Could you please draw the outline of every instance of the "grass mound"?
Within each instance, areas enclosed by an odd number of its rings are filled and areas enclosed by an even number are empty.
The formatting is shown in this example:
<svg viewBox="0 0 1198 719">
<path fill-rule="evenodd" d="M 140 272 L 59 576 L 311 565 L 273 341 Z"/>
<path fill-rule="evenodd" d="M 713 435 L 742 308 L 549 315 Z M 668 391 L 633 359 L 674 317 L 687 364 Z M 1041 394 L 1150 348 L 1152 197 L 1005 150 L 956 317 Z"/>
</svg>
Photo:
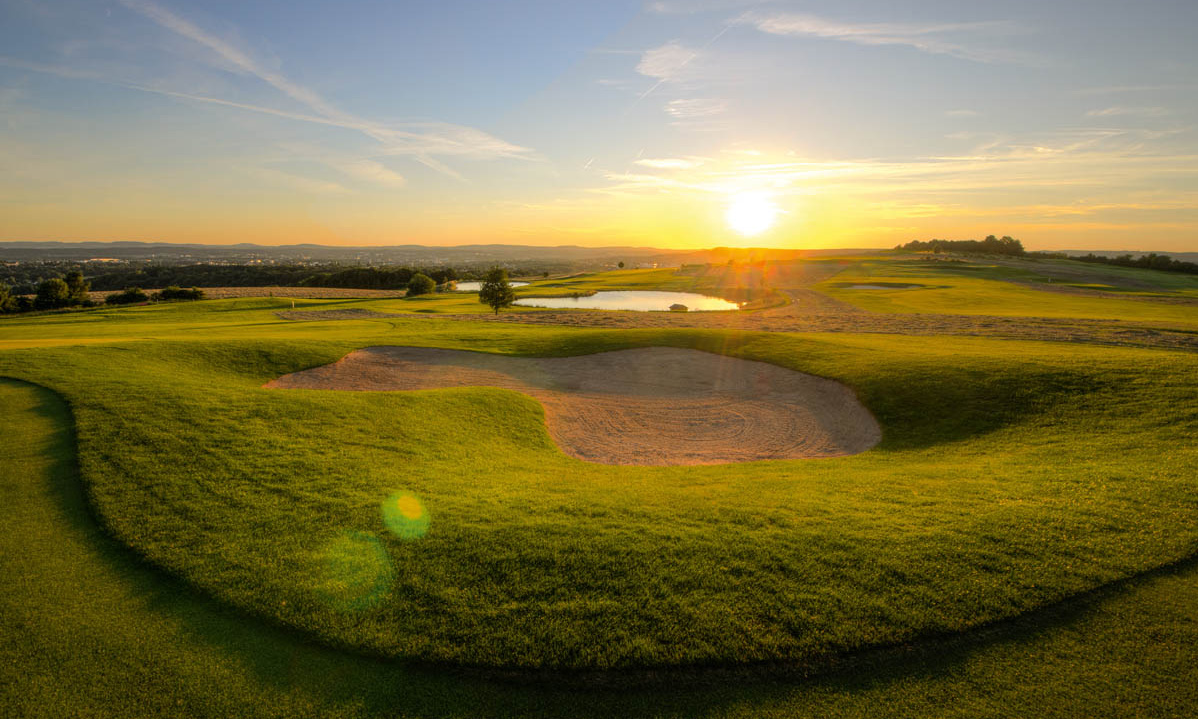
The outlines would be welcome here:
<svg viewBox="0 0 1198 719">
<path fill-rule="evenodd" d="M 49 386 L 70 402 L 77 424 L 82 476 L 106 529 L 143 556 L 226 602 L 335 644 L 384 656 L 491 667 L 582 669 L 818 661 L 844 652 L 959 631 L 1011 616 L 1195 552 L 1198 499 L 1191 482 L 1198 417 L 1198 358 L 1182 353 L 948 338 L 754 335 L 690 331 L 586 331 L 520 326 L 484 330 L 466 323 L 355 322 L 333 329 L 277 319 L 265 301 L 250 301 L 220 319 L 191 308 L 128 312 L 113 333 L 147 332 L 154 321 L 178 339 L 0 353 L 0 372 Z M 716 351 L 836 379 L 852 386 L 883 427 L 883 443 L 866 454 L 837 459 L 696 467 L 617 467 L 582 463 L 561 453 L 547 436 L 539 404 L 515 392 L 478 388 L 393 393 L 277 392 L 260 388 L 270 378 L 333 361 L 356 346 L 413 343 L 523 355 L 580 354 L 638 346 L 666 345 Z"/>
</svg>

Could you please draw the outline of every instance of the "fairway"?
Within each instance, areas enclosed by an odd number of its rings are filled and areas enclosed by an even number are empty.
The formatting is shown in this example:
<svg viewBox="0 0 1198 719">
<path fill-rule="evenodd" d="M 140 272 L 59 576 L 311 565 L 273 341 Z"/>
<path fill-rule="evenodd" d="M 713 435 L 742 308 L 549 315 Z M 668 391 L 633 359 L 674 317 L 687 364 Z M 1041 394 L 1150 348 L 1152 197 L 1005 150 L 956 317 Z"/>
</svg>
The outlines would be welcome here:
<svg viewBox="0 0 1198 719">
<path fill-rule="evenodd" d="M 189 615 L 236 608 L 236 626 L 253 626 L 267 655 L 290 642 L 311 643 L 304 661 L 362 677 L 395 672 L 435 693 L 457 691 L 436 676 L 446 667 L 495 676 L 639 685 L 723 672 L 790 677 L 785 691 L 746 688 L 728 708 L 730 714 L 797 713 L 797 697 L 823 696 L 829 713 L 853 714 L 871 691 L 892 696 L 901 683 L 842 693 L 860 663 L 897 680 L 907 652 L 946 646 L 944 662 L 981 650 L 991 681 L 1039 655 L 1041 642 L 992 645 L 989 637 L 1041 632 L 1061 608 L 1124 595 L 1114 588 L 1161 566 L 1184 567 L 1167 592 L 1189 592 L 1198 499 L 1192 481 L 1198 364 L 1195 353 L 1158 348 L 875 333 L 800 334 L 696 327 L 586 328 L 410 314 L 443 300 L 303 300 L 298 311 L 336 310 L 338 319 L 291 321 L 291 299 L 236 299 L 25 318 L 0 323 L 0 373 L 46 388 L 69 403 L 70 413 L 27 384 L 5 384 L 8 405 L 60 423 L 73 417 L 74 433 L 48 444 L 12 439 L 58 460 L 11 476 L 58 471 L 60 484 L 82 488 L 94 513 L 74 521 L 123 562 L 141 562 L 142 581 L 165 582 Z M 375 711 L 390 689 L 346 689 L 376 709 L 348 709 L 325 680 L 309 675 L 282 691 L 297 713 Z M 686 697 L 637 692 L 620 701 L 628 713 L 700 714 Z M 202 683 L 230 656 L 218 647 L 185 649 L 175 669 Z M 552 691 L 490 688 L 490 701 L 520 715 Z M 810 443 L 773 446 L 752 432 L 778 428 L 780 408 L 815 419 L 778 435 Z M 9 636 L 23 636 L 39 602 L 16 593 L 7 604 Z M 956 679 L 936 675 L 921 681 L 908 700 L 921 709 Z M 84 615 L 119 642 L 129 629 L 98 607 Z M 54 556 L 49 549 L 32 553 L 4 576 L 29 575 Z M 275 691 L 238 678 L 240 696 L 258 704 Z M 1048 687 L 1091 663 L 1077 654 L 1065 674 L 1043 669 Z M 586 713 L 565 693 L 553 699 L 565 713 Z M 103 575 L 96 579 L 118 594 L 124 579 Z M 192 699 L 212 709 L 214 699 L 198 688 Z M 442 694 L 431 711 L 462 705 Z M 57 526 L 43 513 L 38 532 Z M 1102 635 L 1118 644 L 1124 628 Z"/>
</svg>

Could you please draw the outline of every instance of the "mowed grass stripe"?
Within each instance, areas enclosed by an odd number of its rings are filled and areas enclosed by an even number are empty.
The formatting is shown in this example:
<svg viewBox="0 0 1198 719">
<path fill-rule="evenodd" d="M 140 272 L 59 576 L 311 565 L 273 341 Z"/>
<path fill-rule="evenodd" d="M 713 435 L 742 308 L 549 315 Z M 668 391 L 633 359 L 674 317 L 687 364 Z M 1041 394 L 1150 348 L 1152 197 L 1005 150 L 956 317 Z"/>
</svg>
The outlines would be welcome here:
<svg viewBox="0 0 1198 719">
<path fill-rule="evenodd" d="M 546 686 L 511 685 L 411 670 L 314 646 L 231 612 L 144 565 L 98 530 L 88 511 L 74 466 L 70 415 L 64 403 L 48 391 L 20 382 L 0 379 L 0 402 L 7 424 L 0 436 L 0 498 L 5 514 L 0 526 L 0 715 L 26 717 L 324 716 L 333 717 L 861 717 L 880 716 L 967 717 L 1180 717 L 1198 705 L 1198 575 L 1194 562 L 1102 592 L 1062 609 L 1041 613 L 959 642 L 909 654 L 880 656 L 851 670 L 817 679 L 760 683 L 735 680 L 578 692 Z"/>
</svg>

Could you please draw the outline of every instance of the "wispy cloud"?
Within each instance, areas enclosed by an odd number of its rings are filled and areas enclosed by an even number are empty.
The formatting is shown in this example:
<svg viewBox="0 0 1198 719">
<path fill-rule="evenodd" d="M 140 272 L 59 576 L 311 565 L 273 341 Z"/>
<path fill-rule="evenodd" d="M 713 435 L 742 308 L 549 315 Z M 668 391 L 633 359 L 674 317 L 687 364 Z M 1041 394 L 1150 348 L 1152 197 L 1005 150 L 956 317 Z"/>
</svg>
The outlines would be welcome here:
<svg viewBox="0 0 1198 719">
<path fill-rule="evenodd" d="M 720 115 L 727 110 L 728 104 L 726 100 L 709 98 L 695 98 L 691 99 L 674 99 L 665 104 L 665 111 L 670 115 L 679 119 L 705 118 Z"/>
<path fill-rule="evenodd" d="M 1072 94 L 1078 96 L 1088 96 L 1129 93 L 1150 92 L 1189 87 L 1182 85 L 1115 85 L 1113 86 L 1105 86 L 1084 88 L 1073 91 Z"/>
<path fill-rule="evenodd" d="M 300 120 L 330 125 L 359 132 L 381 144 L 381 154 L 408 156 L 438 171 L 460 178 L 459 174 L 435 159 L 438 154 L 475 159 L 517 158 L 532 159 L 532 151 L 496 138 L 480 130 L 444 123 L 409 123 L 405 125 L 389 125 L 369 120 L 340 109 L 319 94 L 255 60 L 251 55 L 161 6 L 146 0 L 118 0 L 126 7 L 144 16 L 165 29 L 207 48 L 224 64 L 250 76 L 256 77 L 308 109 L 311 114 L 287 112 L 270 108 L 142 86 L 138 89 Z M 366 172 L 385 184 L 394 185 L 399 177 L 395 172 Z"/>
<path fill-rule="evenodd" d="M 674 1 L 662 0 L 656 2 L 652 2 L 647 5 L 647 10 L 656 14 L 669 15 L 676 15 L 693 14 L 727 10 L 763 4 L 761 0 L 680 0 Z"/>
<path fill-rule="evenodd" d="M 651 169 L 689 169 L 697 167 L 704 163 L 702 160 L 693 158 L 643 158 L 635 161 L 634 164 Z"/>
<path fill-rule="evenodd" d="M 981 115 L 979 111 L 968 109 L 953 109 L 945 112 L 945 116 L 956 118 L 968 118 L 977 117 Z"/>
<path fill-rule="evenodd" d="M 677 81 L 683 79 L 685 69 L 697 58 L 699 53 L 695 49 L 688 48 L 676 41 L 671 41 L 661 46 L 647 50 L 642 55 L 636 69 L 637 73 L 665 82 Z"/>
<path fill-rule="evenodd" d="M 1151 117 L 1162 117 L 1170 114 L 1168 109 L 1160 106 L 1113 106 L 1105 108 L 1089 110 L 1086 114 L 1089 117 L 1105 117 L 1128 116 Z"/>
<path fill-rule="evenodd" d="M 1032 55 L 1005 46 L 983 41 L 997 36 L 1005 38 L 1023 31 L 1018 25 L 1005 21 L 985 21 L 981 22 L 912 24 L 902 23 L 857 23 L 832 20 L 808 14 L 747 12 L 738 21 L 749 24 L 763 32 L 774 35 L 815 37 L 853 43 L 866 46 L 906 46 L 926 53 L 939 54 L 982 63 L 1030 63 L 1036 61 Z"/>
<path fill-rule="evenodd" d="M 360 160 L 334 161 L 331 165 L 345 174 L 356 178 L 394 187 L 400 187 L 406 184 L 406 180 L 400 175 L 379 162 L 367 159 Z"/>
</svg>

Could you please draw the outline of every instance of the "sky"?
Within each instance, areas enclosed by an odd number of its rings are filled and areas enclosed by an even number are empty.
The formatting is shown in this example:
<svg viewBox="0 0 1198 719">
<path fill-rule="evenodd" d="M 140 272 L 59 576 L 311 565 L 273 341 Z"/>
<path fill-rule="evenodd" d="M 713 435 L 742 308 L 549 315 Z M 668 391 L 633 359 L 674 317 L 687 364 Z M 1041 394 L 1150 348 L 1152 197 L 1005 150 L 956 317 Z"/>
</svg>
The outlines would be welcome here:
<svg viewBox="0 0 1198 719">
<path fill-rule="evenodd" d="M 574 1 L 441 0 L 437 2 L 274 0 L 0 0 L 0 240 L 126 240 L 215 243 L 635 245 L 678 248 L 753 246 L 796 248 L 887 247 L 913 239 L 1015 236 L 1031 249 L 1128 249 L 1198 252 L 1198 6 L 1194 0 L 994 0 Z"/>
</svg>

